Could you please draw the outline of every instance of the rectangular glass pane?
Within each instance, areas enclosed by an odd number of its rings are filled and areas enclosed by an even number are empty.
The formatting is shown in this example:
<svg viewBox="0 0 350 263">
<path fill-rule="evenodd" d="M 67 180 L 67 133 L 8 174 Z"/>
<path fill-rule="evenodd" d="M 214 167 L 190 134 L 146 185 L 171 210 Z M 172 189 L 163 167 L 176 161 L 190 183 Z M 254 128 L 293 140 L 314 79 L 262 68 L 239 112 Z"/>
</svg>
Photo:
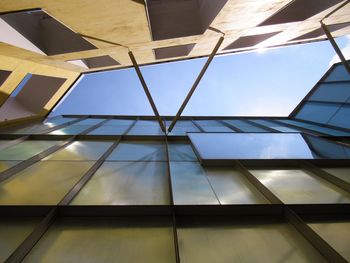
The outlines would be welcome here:
<svg viewBox="0 0 350 263">
<path fill-rule="evenodd" d="M 158 123 L 158 126 L 134 126 L 128 133 L 128 135 L 164 135 L 164 131 L 163 133 Z"/>
<path fill-rule="evenodd" d="M 350 168 L 348 167 L 334 167 L 330 168 L 324 168 L 322 169 L 329 173 L 333 175 L 346 182 L 350 183 Z"/>
<path fill-rule="evenodd" d="M 331 141 L 317 137 L 313 136 L 305 136 L 304 138 L 313 150 L 317 155 L 323 158 L 336 159 L 346 159 L 350 158 L 350 148 L 339 144 L 334 143 Z"/>
<path fill-rule="evenodd" d="M 264 262 L 268 263 L 275 262 L 293 263 L 298 262 L 327 262 L 312 245 L 308 243 L 304 237 L 292 226 L 286 223 L 257 221 L 253 223 L 245 222 L 235 222 L 234 219 L 230 220 L 222 220 L 215 218 L 207 219 L 187 218 L 178 221 L 178 233 L 180 258 L 182 263 L 212 263 L 245 262 L 249 263 L 254 262 Z"/>
<path fill-rule="evenodd" d="M 302 107 L 296 115 L 295 117 L 298 119 L 307 120 L 319 123 L 323 123 L 323 124 L 327 123 L 329 119 L 333 116 L 340 106 L 341 105 L 331 104 L 322 103 L 310 102 L 306 102 Z"/>
<path fill-rule="evenodd" d="M 187 133 L 192 132 L 200 132 L 200 131 L 197 127 L 193 126 L 186 127 L 182 126 L 178 126 L 176 125 L 169 134 L 170 135 L 187 135 Z"/>
<path fill-rule="evenodd" d="M 331 73 L 326 79 L 325 81 L 345 81 L 350 80 L 350 78 L 349 74 L 343 65 L 340 64 L 340 65 L 335 66 L 335 67 Z"/>
<path fill-rule="evenodd" d="M 44 124 L 55 126 L 58 125 L 71 121 L 77 120 L 77 118 L 60 117 L 56 117 L 52 118 L 49 118 L 44 121 Z"/>
<path fill-rule="evenodd" d="M 130 126 L 124 126 L 108 125 L 104 125 L 100 127 L 96 129 L 95 129 L 88 134 L 92 135 L 120 135 L 124 134 L 129 127 Z"/>
<path fill-rule="evenodd" d="M 350 129 L 350 108 L 349 104 L 347 105 L 343 105 L 337 112 L 329 121 L 327 124 L 334 126 L 343 128 Z M 349 89 L 350 91 L 350 86 Z"/>
<path fill-rule="evenodd" d="M 93 164 L 93 162 L 63 162 L 59 161 L 55 162 L 45 161 L 37 163 L 14 175 L 0 183 L 0 205 L 56 205 L 67 193 L 81 177 Z"/>
<path fill-rule="evenodd" d="M 170 161 L 198 161 L 198 160 L 192 148 L 190 143 L 184 142 L 168 142 L 168 146 L 169 156 Z"/>
<path fill-rule="evenodd" d="M 302 170 L 292 169 L 268 170 L 270 169 L 253 169 L 249 171 L 262 183 L 269 189 L 280 199 L 285 203 L 290 204 L 302 204 L 325 203 L 350 203 L 350 194 L 317 176 L 312 175 L 307 173 Z"/>
<path fill-rule="evenodd" d="M 114 120 L 110 120 L 105 124 L 108 125 L 113 125 L 113 126 L 115 125 L 120 126 L 118 125 L 123 126 L 129 126 L 134 123 L 135 120 L 123 119 L 112 119 Z"/>
<path fill-rule="evenodd" d="M 177 124 L 173 127 L 195 127 L 195 126 L 191 120 L 179 120 L 175 123 Z M 166 126 L 169 127 L 172 122 L 172 120 L 170 121 L 166 121 Z"/>
<path fill-rule="evenodd" d="M 88 129 L 92 127 L 92 125 L 71 125 L 57 130 L 55 130 L 49 133 L 49 134 L 58 135 L 75 135 L 79 134 Z"/>
<path fill-rule="evenodd" d="M 222 124 L 216 120 L 196 120 L 195 122 L 200 126 L 203 128 L 203 127 L 208 126 L 222 126 Z"/>
<path fill-rule="evenodd" d="M 19 163 L 19 161 L 0 161 L 0 172 L 2 172 L 15 165 Z"/>
<path fill-rule="evenodd" d="M 324 83 L 319 85 L 319 86 L 313 94 L 309 99 L 310 100 L 316 101 L 335 102 L 345 102 L 350 96 L 350 82 L 348 83 Z"/>
<path fill-rule="evenodd" d="M 69 161 L 88 160 L 98 160 L 107 150 L 112 144 L 112 142 L 108 141 L 75 141 L 64 148 L 46 157 L 44 160 L 65 160 Z"/>
<path fill-rule="evenodd" d="M 173 235 L 173 230 L 170 219 L 159 217 L 155 218 L 151 217 L 125 218 L 83 218 L 66 218 L 58 219 L 55 223 L 41 239 L 25 258 L 23 262 L 33 262 L 37 263 L 44 262 L 82 262 L 86 263 L 107 262 L 129 263 L 134 262 L 157 263 L 175 263 L 175 253 Z"/>
<path fill-rule="evenodd" d="M 107 160 L 122 161 L 166 161 L 166 152 L 165 143 L 161 141 L 122 141 L 117 147 L 107 159 Z"/>
<path fill-rule="evenodd" d="M 350 241 L 350 221 L 320 221 L 318 222 L 309 222 L 308 225 L 319 235 L 329 244 L 342 256 L 348 261 L 350 261 L 350 251 L 349 247 Z"/>
<path fill-rule="evenodd" d="M 315 157 L 300 134 L 264 133 L 247 134 L 241 133 L 199 133 L 201 134 L 192 133 L 188 136 L 198 152 L 202 160 L 218 159 L 220 160 L 243 159 L 312 159 Z"/>
<path fill-rule="evenodd" d="M 97 124 L 100 123 L 106 119 L 90 118 L 86 118 L 88 119 L 85 119 L 76 123 L 76 125 L 88 125 L 92 126 Z"/>
<path fill-rule="evenodd" d="M 236 132 L 231 129 L 225 126 L 203 126 L 202 129 L 206 132 Z"/>
<path fill-rule="evenodd" d="M 268 131 L 259 127 L 253 125 L 247 122 L 240 120 L 225 120 L 223 121 L 237 128 L 243 132 L 268 132 Z"/>
<path fill-rule="evenodd" d="M 0 220 L 0 262 L 4 262 L 24 240 L 33 230 L 37 223 L 39 222 L 40 218 L 25 217 L 21 218 L 2 217 Z"/>
<path fill-rule="evenodd" d="M 212 204 L 219 204 L 219 202 L 215 195 L 203 170 L 200 164 L 196 162 L 170 162 L 170 172 L 172 180 L 172 184 L 174 203 L 178 205 L 189 205 Z"/>
<path fill-rule="evenodd" d="M 25 160 L 30 158 L 38 154 L 59 143 L 58 141 L 40 141 L 34 140 L 36 141 L 25 141 L 12 146 L 7 148 L 0 151 L 0 160 Z"/>
<path fill-rule="evenodd" d="M 300 130 L 299 130 L 285 126 L 284 126 L 281 124 L 275 123 L 271 121 L 265 120 L 250 120 L 253 122 L 263 125 L 281 132 L 291 133 L 296 132 L 300 132 Z"/>
<path fill-rule="evenodd" d="M 105 162 L 103 165 L 94 175 L 79 193 L 71 204 L 76 205 L 166 205 L 170 204 L 170 200 L 169 185 L 167 171 L 167 166 L 165 162 Z"/>
</svg>

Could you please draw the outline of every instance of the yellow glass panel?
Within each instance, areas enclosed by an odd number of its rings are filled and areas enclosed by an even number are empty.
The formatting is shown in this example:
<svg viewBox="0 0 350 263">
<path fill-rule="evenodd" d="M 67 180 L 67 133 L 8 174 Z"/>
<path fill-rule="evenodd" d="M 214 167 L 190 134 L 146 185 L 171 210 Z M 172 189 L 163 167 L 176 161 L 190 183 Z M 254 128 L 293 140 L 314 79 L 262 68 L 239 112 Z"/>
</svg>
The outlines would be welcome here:
<svg viewBox="0 0 350 263">
<path fill-rule="evenodd" d="M 0 172 L 2 172 L 15 165 L 20 162 L 16 161 L 0 161 Z"/>
<path fill-rule="evenodd" d="M 0 262 L 4 262 L 13 252 L 23 241 L 32 231 L 37 223 L 39 222 L 40 218 L 31 218 L 27 217 L 23 218 L 8 218 L 2 217 L 0 220 Z"/>
<path fill-rule="evenodd" d="M 108 262 L 129 263 L 133 262 L 152 263 L 171 263 L 175 262 L 173 232 L 170 221 L 162 218 L 140 218 L 66 218 L 58 220 L 41 239 L 24 260 L 24 262 L 47 263 L 61 262 L 70 263 L 84 262 L 85 263 Z"/>
<path fill-rule="evenodd" d="M 32 157 L 49 148 L 60 142 L 56 141 L 39 141 L 36 140 L 32 141 L 26 141 L 19 143 L 7 148 L 0 151 L 0 160 L 25 160 Z"/>
<path fill-rule="evenodd" d="M 327 262 L 316 250 L 313 246 L 308 243 L 292 226 L 286 223 L 232 223 L 228 222 L 212 223 L 191 222 L 182 223 L 178 222 L 178 229 L 179 247 L 181 263 L 201 263 L 256 262 L 278 263 L 313 262 Z"/>
<path fill-rule="evenodd" d="M 66 147 L 48 156 L 43 160 L 65 160 L 69 161 L 76 160 L 98 160 L 107 150 L 112 144 L 112 142 L 107 142 L 85 141 L 77 141 L 70 144 Z"/>
<path fill-rule="evenodd" d="M 327 221 L 323 222 L 316 222 L 308 223 L 309 226 L 318 234 L 329 244 L 341 255 L 348 261 L 350 261 L 350 221 L 346 222 L 347 221 L 330 222 L 332 221 Z"/>
<path fill-rule="evenodd" d="M 31 166 L 15 175 L 0 183 L 0 205 L 33 205 L 37 204 L 46 205 L 53 205 L 57 204 L 82 176 L 93 164 L 93 162 L 68 162 L 56 161 L 52 162 L 48 161 L 42 161 Z"/>
</svg>

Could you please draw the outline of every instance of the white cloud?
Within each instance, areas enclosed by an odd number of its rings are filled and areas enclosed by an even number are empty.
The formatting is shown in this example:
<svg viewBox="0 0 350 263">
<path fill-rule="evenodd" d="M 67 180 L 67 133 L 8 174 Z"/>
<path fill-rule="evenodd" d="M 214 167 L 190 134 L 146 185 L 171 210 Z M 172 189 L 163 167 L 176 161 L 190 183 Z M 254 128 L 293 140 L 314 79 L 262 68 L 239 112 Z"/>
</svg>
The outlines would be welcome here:
<svg viewBox="0 0 350 263">
<path fill-rule="evenodd" d="M 344 48 L 342 49 L 341 50 L 343 54 L 346 59 L 350 59 L 350 35 L 346 36 L 346 38 L 347 42 Z M 337 54 L 335 54 L 329 63 L 329 67 L 333 65 L 335 63 L 340 62 L 340 60 Z"/>
</svg>

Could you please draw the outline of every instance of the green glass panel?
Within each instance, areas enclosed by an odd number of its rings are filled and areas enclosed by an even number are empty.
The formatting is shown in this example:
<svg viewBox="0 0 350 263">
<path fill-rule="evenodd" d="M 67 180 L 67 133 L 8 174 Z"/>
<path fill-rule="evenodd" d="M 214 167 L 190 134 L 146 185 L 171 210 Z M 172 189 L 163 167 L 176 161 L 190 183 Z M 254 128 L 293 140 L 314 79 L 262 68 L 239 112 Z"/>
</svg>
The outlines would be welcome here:
<svg viewBox="0 0 350 263">
<path fill-rule="evenodd" d="M 23 261 L 25 262 L 48 262 L 52 263 L 57 262 L 73 263 L 82 262 L 86 263 L 107 262 L 129 263 L 133 262 L 152 263 L 175 263 L 175 254 L 173 236 L 173 231 L 170 219 L 161 217 L 155 218 L 151 217 L 141 218 L 78 218 L 68 218 L 58 219 L 56 222 L 40 240 Z"/>
<path fill-rule="evenodd" d="M 130 161 L 166 161 L 166 152 L 165 143 L 160 141 L 122 141 L 117 147 L 107 159 L 107 160 Z"/>
<path fill-rule="evenodd" d="M 32 231 L 37 223 L 39 222 L 40 218 L 36 218 L 26 217 L 21 218 L 1 217 L 0 220 L 0 262 L 4 262 L 24 240 Z"/>
<path fill-rule="evenodd" d="M 350 194 L 330 183 L 317 176 L 312 175 L 307 173 L 302 170 L 293 169 L 267 170 L 254 170 L 250 170 L 251 173 L 285 203 L 289 204 L 318 203 L 350 203 Z"/>
<path fill-rule="evenodd" d="M 75 141 L 64 148 L 48 156 L 43 160 L 65 160 L 70 161 L 75 160 L 73 161 L 80 160 L 98 160 L 107 150 L 112 144 L 112 142 L 80 141 Z"/>
<path fill-rule="evenodd" d="M 341 167 L 337 168 L 333 167 L 334 168 L 326 168 L 322 169 L 329 173 L 333 175 L 346 182 L 350 183 L 350 168 L 348 167 Z"/>
<path fill-rule="evenodd" d="M 280 263 L 311 262 L 327 262 L 312 245 L 307 242 L 295 229 L 294 227 L 286 223 L 270 223 L 262 222 L 248 223 L 242 222 L 238 223 L 230 222 L 215 222 L 211 219 L 212 222 L 194 221 L 196 219 L 187 219 L 187 222 L 182 222 L 178 219 L 178 233 L 180 258 L 182 263 L 202 263 L 255 262 Z"/>
<path fill-rule="evenodd" d="M 46 161 L 38 162 L 4 181 L 0 183 L 0 205 L 54 205 L 58 203 L 78 181 L 81 177 L 93 164 L 93 162 L 64 162 L 58 161 L 54 162 Z"/>
<path fill-rule="evenodd" d="M 24 160 L 28 159 L 53 146 L 60 142 L 56 141 L 40 141 L 34 140 L 36 141 L 26 141 L 22 142 L 0 151 L 0 160 Z"/>
<path fill-rule="evenodd" d="M 94 125 L 72 125 L 64 128 L 53 131 L 48 134 L 59 135 L 75 135 L 79 134 L 88 129 L 92 127 Z"/>
<path fill-rule="evenodd" d="M 169 185 L 167 173 L 167 166 L 165 162 L 105 162 L 103 165 L 94 175 L 79 193 L 77 197 L 73 200 L 72 204 L 77 205 L 163 205 L 170 204 L 170 200 Z"/>
<path fill-rule="evenodd" d="M 335 222 L 327 221 L 322 222 L 311 222 L 307 224 L 329 244 L 342 256 L 348 261 L 350 261 L 350 251 L 349 247 L 350 241 L 350 221 L 333 221 Z"/>
<path fill-rule="evenodd" d="M 168 142 L 169 156 L 170 161 L 198 161 L 198 160 L 190 144 L 191 143 L 181 142 Z"/>
</svg>

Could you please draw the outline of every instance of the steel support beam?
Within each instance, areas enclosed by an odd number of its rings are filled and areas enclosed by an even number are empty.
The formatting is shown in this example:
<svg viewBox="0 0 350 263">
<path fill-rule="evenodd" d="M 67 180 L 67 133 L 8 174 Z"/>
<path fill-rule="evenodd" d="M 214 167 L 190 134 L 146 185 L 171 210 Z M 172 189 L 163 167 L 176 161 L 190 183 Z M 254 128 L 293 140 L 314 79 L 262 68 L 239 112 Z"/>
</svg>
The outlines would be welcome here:
<svg viewBox="0 0 350 263">
<path fill-rule="evenodd" d="M 336 42 L 331 34 L 331 33 L 326 25 L 321 21 L 321 26 L 328 39 L 333 47 L 333 48 L 337 54 L 343 65 L 347 71 L 350 76 L 350 66 L 342 53 Z"/>
<path fill-rule="evenodd" d="M 202 69 L 193 85 L 185 99 L 179 109 L 176 115 L 173 120 L 168 129 L 168 132 L 172 132 L 171 131 L 174 127 L 177 121 L 181 115 L 187 104 L 194 92 L 201 80 L 206 71 L 210 64 L 220 47 L 225 37 L 221 36 L 216 45 Z"/>
<path fill-rule="evenodd" d="M 135 70 L 141 83 L 143 88 L 145 92 L 149 102 L 156 117 L 163 132 L 166 132 L 166 128 L 160 116 L 156 106 L 150 93 L 146 83 L 141 72 L 136 60 L 131 50 L 130 52 L 129 50 L 128 54 L 131 60 Z"/>
</svg>

